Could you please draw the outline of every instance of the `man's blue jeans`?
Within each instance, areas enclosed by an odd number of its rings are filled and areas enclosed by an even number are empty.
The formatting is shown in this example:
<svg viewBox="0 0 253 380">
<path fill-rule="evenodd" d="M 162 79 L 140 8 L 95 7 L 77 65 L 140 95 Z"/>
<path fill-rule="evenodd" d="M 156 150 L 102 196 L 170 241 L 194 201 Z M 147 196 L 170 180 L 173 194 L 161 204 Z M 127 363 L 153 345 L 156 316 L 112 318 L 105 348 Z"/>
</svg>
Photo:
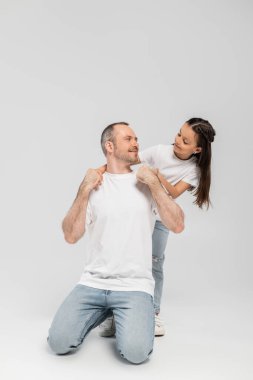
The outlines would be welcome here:
<svg viewBox="0 0 253 380">
<path fill-rule="evenodd" d="M 153 299 L 151 295 L 145 292 L 133 291 L 114 291 L 97 289 L 78 284 L 72 291 L 57 311 L 49 331 L 48 342 L 53 351 L 57 354 L 65 354 L 76 350 L 80 345 L 89 332 L 100 324 L 109 316 L 113 314 L 115 319 L 116 331 L 116 345 L 119 352 L 122 357 L 133 363 L 140 363 L 146 360 L 153 350 L 154 332 L 154 314 Z"/>
<path fill-rule="evenodd" d="M 155 313 L 160 313 L 160 308 L 163 286 L 163 281 L 164 277 L 163 272 L 163 268 L 165 256 L 164 254 L 166 247 L 169 231 L 161 222 L 157 220 L 155 226 L 152 237 L 152 254 L 153 258 L 152 267 L 152 271 L 153 277 L 155 281 L 154 300 L 154 305 Z"/>
</svg>

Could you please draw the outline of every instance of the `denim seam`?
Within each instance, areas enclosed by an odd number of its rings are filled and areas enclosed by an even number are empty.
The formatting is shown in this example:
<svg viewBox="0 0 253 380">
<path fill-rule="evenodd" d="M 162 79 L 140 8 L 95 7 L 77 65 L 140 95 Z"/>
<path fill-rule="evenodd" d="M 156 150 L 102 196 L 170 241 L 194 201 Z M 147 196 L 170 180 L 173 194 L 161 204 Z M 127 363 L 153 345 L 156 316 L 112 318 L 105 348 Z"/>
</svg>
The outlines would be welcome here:
<svg viewBox="0 0 253 380">
<path fill-rule="evenodd" d="M 92 319 L 94 319 L 99 312 L 100 311 L 96 311 L 96 313 L 91 315 L 91 317 L 89 318 L 85 324 L 85 327 L 83 328 L 81 336 L 82 336 L 83 336 L 80 345 L 83 341 L 89 332 L 94 328 L 98 326 L 101 323 L 98 318 L 98 322 L 99 321 L 96 326 L 92 327 L 94 325 L 89 326 L 85 335 L 84 336 L 83 335 L 83 331 L 84 331 L 86 326 L 90 323 Z M 101 320 L 102 322 L 102 317 Z"/>
</svg>

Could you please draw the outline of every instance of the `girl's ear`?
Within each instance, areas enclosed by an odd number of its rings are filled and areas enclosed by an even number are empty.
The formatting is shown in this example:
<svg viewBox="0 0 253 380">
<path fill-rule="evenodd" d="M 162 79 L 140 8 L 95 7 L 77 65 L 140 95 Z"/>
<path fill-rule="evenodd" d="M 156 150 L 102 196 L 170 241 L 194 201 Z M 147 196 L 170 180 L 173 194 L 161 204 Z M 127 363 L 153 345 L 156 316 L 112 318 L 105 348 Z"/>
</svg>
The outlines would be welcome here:
<svg viewBox="0 0 253 380">
<path fill-rule="evenodd" d="M 201 147 L 197 147 L 196 149 L 195 147 L 194 154 L 200 153 L 202 150 L 202 148 Z"/>
</svg>

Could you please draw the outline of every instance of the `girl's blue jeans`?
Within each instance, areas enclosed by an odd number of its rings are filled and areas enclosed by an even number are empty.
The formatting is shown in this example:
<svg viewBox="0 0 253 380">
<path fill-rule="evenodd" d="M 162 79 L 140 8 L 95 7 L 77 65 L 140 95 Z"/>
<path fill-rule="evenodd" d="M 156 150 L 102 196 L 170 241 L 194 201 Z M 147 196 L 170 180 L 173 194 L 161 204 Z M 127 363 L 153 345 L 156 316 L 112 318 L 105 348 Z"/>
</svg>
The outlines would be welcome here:
<svg viewBox="0 0 253 380">
<path fill-rule="evenodd" d="M 155 226 L 152 237 L 152 257 L 153 255 L 152 269 L 153 277 L 155 281 L 154 300 L 154 305 L 155 313 L 160 313 L 160 308 L 163 286 L 163 282 L 164 278 L 163 271 L 163 267 L 165 256 L 164 254 L 166 247 L 169 231 L 161 222 L 157 220 Z"/>
</svg>

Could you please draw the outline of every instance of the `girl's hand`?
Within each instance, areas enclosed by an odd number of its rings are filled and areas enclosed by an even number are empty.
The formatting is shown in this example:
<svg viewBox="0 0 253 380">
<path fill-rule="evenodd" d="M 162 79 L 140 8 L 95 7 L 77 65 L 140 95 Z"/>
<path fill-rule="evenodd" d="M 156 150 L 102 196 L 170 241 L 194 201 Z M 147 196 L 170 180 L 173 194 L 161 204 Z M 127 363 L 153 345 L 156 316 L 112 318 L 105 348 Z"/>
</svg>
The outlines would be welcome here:
<svg viewBox="0 0 253 380">
<path fill-rule="evenodd" d="M 156 172 L 156 169 L 151 168 L 147 166 L 143 165 L 138 170 L 136 174 L 137 179 L 141 182 L 146 183 L 144 184 L 150 185 L 154 183 L 159 183 Z"/>
<path fill-rule="evenodd" d="M 99 174 L 103 175 L 107 169 L 107 165 L 106 164 L 102 166 L 96 169 L 95 169 Z"/>
<path fill-rule="evenodd" d="M 160 173 L 158 168 L 153 168 L 153 170 L 158 177 L 159 179 L 159 175 Z"/>
</svg>

